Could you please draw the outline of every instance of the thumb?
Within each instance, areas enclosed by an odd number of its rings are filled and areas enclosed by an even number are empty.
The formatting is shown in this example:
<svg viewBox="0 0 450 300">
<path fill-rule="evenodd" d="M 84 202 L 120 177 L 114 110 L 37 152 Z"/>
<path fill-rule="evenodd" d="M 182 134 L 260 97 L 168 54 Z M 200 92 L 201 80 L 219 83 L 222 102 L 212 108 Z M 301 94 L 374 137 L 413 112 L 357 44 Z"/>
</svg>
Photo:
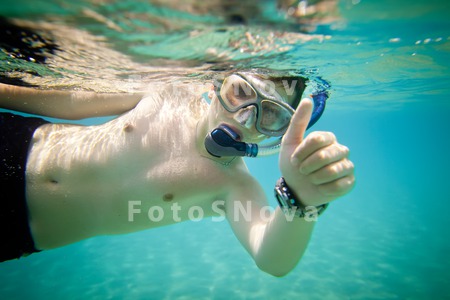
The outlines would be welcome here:
<svg viewBox="0 0 450 300">
<path fill-rule="evenodd" d="M 310 121 L 313 109 L 313 102 L 307 98 L 303 98 L 300 103 L 295 112 L 290 122 L 290 124 L 283 138 L 283 144 L 291 144 L 296 145 L 300 144 L 303 140 L 306 130 Z"/>
</svg>

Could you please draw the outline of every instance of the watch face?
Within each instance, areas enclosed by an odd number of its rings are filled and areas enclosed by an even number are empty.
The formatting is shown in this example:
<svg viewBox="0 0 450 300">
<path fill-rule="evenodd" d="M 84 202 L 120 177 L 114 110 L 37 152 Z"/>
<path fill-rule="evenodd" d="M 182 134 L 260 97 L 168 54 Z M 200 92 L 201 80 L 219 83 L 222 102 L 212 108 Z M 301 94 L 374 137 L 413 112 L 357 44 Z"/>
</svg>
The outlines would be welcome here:
<svg viewBox="0 0 450 300">
<path fill-rule="evenodd" d="M 284 208 L 287 207 L 288 207 L 287 199 L 286 196 L 280 188 L 278 185 L 275 189 L 275 196 L 280 206 Z"/>
</svg>

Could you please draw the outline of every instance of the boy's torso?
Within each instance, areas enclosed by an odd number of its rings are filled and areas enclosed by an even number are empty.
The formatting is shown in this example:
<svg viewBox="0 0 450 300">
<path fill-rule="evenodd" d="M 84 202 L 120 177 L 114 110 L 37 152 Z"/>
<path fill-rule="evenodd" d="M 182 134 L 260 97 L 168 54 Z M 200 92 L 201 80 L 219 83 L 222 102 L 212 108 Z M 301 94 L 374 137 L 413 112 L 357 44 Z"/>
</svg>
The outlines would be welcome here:
<svg viewBox="0 0 450 300">
<path fill-rule="evenodd" d="M 27 165 L 27 199 L 30 212 L 30 226 L 37 248 L 43 249 L 61 246 L 96 235 L 125 233 L 170 224 L 189 219 L 189 207 L 198 206 L 205 217 L 217 214 L 212 206 L 215 200 L 220 200 L 225 196 L 236 176 L 236 170 L 243 170 L 239 162 L 226 167 L 200 155 L 196 145 L 196 122 L 186 117 L 186 111 L 180 110 L 169 115 L 161 109 L 156 110 L 149 101 L 142 101 L 136 109 L 102 125 L 85 127 L 81 126 L 54 124 L 44 125 L 35 132 L 33 145 L 31 148 Z"/>
</svg>

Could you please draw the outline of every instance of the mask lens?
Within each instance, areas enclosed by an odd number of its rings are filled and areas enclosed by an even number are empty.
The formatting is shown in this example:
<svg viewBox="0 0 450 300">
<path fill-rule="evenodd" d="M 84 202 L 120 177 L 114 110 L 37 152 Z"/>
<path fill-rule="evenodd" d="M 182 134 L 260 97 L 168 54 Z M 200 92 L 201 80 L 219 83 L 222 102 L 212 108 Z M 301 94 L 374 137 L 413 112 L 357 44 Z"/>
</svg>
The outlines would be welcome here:
<svg viewBox="0 0 450 300">
<path fill-rule="evenodd" d="M 257 100 L 257 95 L 254 89 L 243 79 L 237 76 L 233 75 L 225 79 L 225 80 L 221 89 L 220 94 L 225 103 L 224 104 L 230 109 L 237 109 L 242 107 L 248 104 L 253 103 Z"/>
<path fill-rule="evenodd" d="M 263 100 L 261 104 L 262 112 L 259 123 L 261 130 L 265 131 L 269 135 L 276 136 L 283 135 L 288 126 L 293 113 L 286 108 L 274 102 L 266 100 Z"/>
</svg>

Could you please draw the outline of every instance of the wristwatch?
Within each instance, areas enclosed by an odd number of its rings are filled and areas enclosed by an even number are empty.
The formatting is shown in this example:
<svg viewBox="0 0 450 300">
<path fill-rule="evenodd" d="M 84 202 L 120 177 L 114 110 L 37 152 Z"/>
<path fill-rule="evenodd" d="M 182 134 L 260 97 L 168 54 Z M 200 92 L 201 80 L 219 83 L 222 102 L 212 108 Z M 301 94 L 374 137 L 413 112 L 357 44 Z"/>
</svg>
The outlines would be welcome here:
<svg viewBox="0 0 450 300">
<path fill-rule="evenodd" d="M 274 190 L 276 198 L 280 206 L 284 211 L 285 213 L 294 211 L 296 216 L 307 219 L 312 220 L 316 220 L 318 216 L 322 214 L 328 206 L 328 203 L 317 206 L 305 206 L 297 199 L 295 197 L 287 185 L 283 177 L 281 177 L 277 182 Z"/>
</svg>

